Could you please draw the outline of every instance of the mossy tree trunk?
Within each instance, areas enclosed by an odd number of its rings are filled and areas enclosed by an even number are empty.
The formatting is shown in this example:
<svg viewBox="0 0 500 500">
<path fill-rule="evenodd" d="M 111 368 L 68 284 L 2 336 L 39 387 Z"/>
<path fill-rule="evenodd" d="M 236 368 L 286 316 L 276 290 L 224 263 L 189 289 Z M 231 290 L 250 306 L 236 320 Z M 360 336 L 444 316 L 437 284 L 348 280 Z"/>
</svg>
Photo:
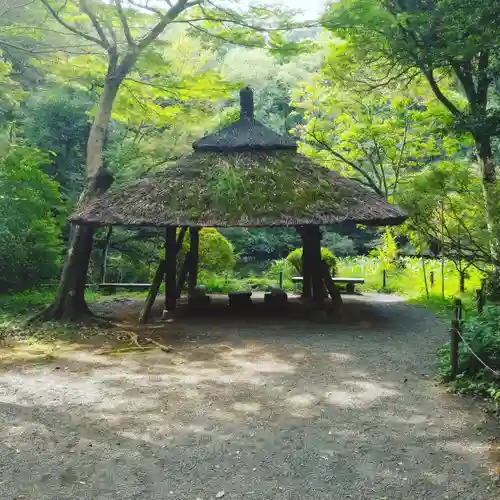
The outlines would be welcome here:
<svg viewBox="0 0 500 500">
<path fill-rule="evenodd" d="M 107 55 L 107 71 L 104 78 L 102 91 L 88 139 L 86 157 L 87 184 L 79 202 L 83 202 L 107 190 L 111 186 L 112 178 L 104 168 L 103 159 L 104 148 L 114 103 L 121 85 L 134 66 L 140 56 L 165 30 L 183 12 L 199 4 L 199 1 L 179 0 L 175 2 L 166 2 L 171 6 L 164 13 L 160 13 L 160 18 L 150 31 L 142 34 L 141 38 L 134 40 L 127 18 L 127 13 L 120 2 L 115 2 L 116 13 L 120 21 L 124 43 L 119 46 L 117 40 L 122 39 L 114 33 L 115 26 L 105 26 L 98 13 L 90 3 L 81 1 L 81 11 L 91 20 L 95 33 L 91 34 L 82 31 L 63 16 L 64 7 L 56 10 L 49 0 L 41 0 L 50 16 L 66 30 L 79 37 L 100 47 Z M 92 247 L 93 229 L 89 227 L 74 227 L 56 298 L 52 304 L 37 317 L 46 320 L 67 318 L 75 321 L 91 313 L 85 303 L 84 292 Z"/>
</svg>

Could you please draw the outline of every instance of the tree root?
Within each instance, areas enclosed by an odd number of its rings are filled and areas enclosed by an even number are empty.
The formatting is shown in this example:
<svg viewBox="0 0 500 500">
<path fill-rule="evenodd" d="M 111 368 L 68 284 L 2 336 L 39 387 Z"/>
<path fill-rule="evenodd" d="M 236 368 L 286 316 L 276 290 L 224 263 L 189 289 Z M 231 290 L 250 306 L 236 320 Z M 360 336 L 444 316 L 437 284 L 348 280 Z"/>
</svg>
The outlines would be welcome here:
<svg viewBox="0 0 500 500">
<path fill-rule="evenodd" d="M 150 338 L 145 338 L 146 344 L 152 344 L 157 347 L 158 347 L 164 352 L 170 352 L 174 349 L 170 346 L 165 345 Z M 136 333 L 128 332 L 129 337 L 134 344 L 137 348 L 147 350 L 145 349 L 149 349 L 156 348 L 146 345 L 141 345 L 139 342 L 139 337 Z"/>
</svg>

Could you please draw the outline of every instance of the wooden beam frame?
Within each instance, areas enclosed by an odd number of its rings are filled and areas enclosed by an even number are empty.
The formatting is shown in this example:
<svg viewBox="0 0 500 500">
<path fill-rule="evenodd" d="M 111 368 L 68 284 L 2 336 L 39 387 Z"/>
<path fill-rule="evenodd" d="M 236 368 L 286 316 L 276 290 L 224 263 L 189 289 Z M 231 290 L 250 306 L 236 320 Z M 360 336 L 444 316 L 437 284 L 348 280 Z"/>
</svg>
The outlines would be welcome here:
<svg viewBox="0 0 500 500">
<path fill-rule="evenodd" d="M 177 245 L 176 234 L 177 226 L 167 226 L 165 233 L 165 311 L 175 311 L 177 300 L 177 284 L 176 280 L 177 264 Z"/>
<path fill-rule="evenodd" d="M 199 235 L 200 229 L 191 227 L 190 230 L 190 253 L 189 266 L 188 289 L 188 295 L 192 296 L 197 285 L 198 272 L 199 264 Z"/>
<path fill-rule="evenodd" d="M 302 254 L 302 263 L 303 285 L 302 298 L 307 299 L 311 298 L 312 294 L 312 275 L 311 250 L 307 226 L 300 226 L 296 228 L 302 240 L 303 253 Z"/>
</svg>

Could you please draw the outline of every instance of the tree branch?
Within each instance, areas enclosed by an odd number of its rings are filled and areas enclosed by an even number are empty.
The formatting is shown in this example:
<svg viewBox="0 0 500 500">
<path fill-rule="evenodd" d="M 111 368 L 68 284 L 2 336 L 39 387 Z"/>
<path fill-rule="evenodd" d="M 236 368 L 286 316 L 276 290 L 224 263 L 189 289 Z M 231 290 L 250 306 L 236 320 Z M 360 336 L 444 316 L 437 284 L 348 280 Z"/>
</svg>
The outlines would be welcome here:
<svg viewBox="0 0 500 500">
<path fill-rule="evenodd" d="M 86 0 L 80 0 L 81 11 L 89 18 L 100 39 L 107 49 L 110 45 L 110 44 L 105 34 L 103 29 L 100 24 L 95 13 L 91 9 L 88 4 Z"/>
<path fill-rule="evenodd" d="M 486 49 L 480 53 L 479 57 L 478 68 L 477 97 L 478 103 L 485 107 L 487 103 L 488 95 L 488 89 L 492 81 L 492 79 L 488 76 L 487 71 L 489 64 L 490 52 Z"/>
<path fill-rule="evenodd" d="M 189 8 L 199 4 L 202 0 L 195 0 L 191 1 L 183 0 L 178 0 L 167 12 L 145 37 L 141 39 L 137 45 L 140 51 L 145 48 L 161 34 L 168 24 L 177 18 L 181 13 Z"/>
<path fill-rule="evenodd" d="M 308 132 L 306 133 L 310 136 L 320 145 L 336 158 L 346 164 L 350 166 L 365 179 L 366 182 L 362 182 L 358 179 L 354 179 L 362 184 L 374 190 L 378 194 L 384 198 L 384 193 L 380 189 L 373 181 L 369 175 L 355 163 L 351 161 L 344 156 L 340 153 L 331 148 L 327 143 L 320 139 L 313 133 Z"/>
<path fill-rule="evenodd" d="M 434 76 L 432 69 L 427 69 L 422 66 L 421 68 L 431 87 L 438 100 L 454 115 L 458 117 L 462 115 L 461 111 L 447 98 L 441 90 Z"/>
<path fill-rule="evenodd" d="M 61 25 L 69 31 L 76 35 L 103 47 L 105 49 L 109 48 L 103 41 L 93 36 L 81 31 L 65 21 L 59 14 L 58 12 L 53 9 L 48 0 L 40 0 L 55 20 Z"/>
<path fill-rule="evenodd" d="M 135 42 L 132 37 L 130 29 L 125 12 L 124 12 L 121 0 L 115 0 L 115 4 L 124 32 L 125 37 L 129 45 L 135 46 Z"/>
</svg>

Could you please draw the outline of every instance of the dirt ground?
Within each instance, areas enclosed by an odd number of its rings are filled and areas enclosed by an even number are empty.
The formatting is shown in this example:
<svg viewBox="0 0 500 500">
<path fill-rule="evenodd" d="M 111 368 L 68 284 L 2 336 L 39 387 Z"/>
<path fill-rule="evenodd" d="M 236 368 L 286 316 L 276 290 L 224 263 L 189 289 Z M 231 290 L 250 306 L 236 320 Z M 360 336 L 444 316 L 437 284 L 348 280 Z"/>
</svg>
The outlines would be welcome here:
<svg viewBox="0 0 500 500">
<path fill-rule="evenodd" d="M 483 427 L 484 414 L 473 401 L 448 394 L 432 380 L 437 347 L 447 338 L 447 328 L 429 312 L 403 304 L 393 297 L 368 295 L 349 299 L 346 305 L 351 320 L 336 324 L 314 323 L 294 319 L 232 318 L 225 321 L 188 318 L 162 326 L 174 349 L 170 354 L 160 351 L 106 356 L 85 348 L 64 349 L 51 361 L 0 366 L 0 496 L 1 500 L 136 499 L 263 499 L 296 500 L 335 499 L 422 500 L 426 499 L 499 500 L 500 491 L 489 475 L 488 430 Z M 122 306 L 128 313 L 135 308 L 126 301 Z"/>
</svg>

